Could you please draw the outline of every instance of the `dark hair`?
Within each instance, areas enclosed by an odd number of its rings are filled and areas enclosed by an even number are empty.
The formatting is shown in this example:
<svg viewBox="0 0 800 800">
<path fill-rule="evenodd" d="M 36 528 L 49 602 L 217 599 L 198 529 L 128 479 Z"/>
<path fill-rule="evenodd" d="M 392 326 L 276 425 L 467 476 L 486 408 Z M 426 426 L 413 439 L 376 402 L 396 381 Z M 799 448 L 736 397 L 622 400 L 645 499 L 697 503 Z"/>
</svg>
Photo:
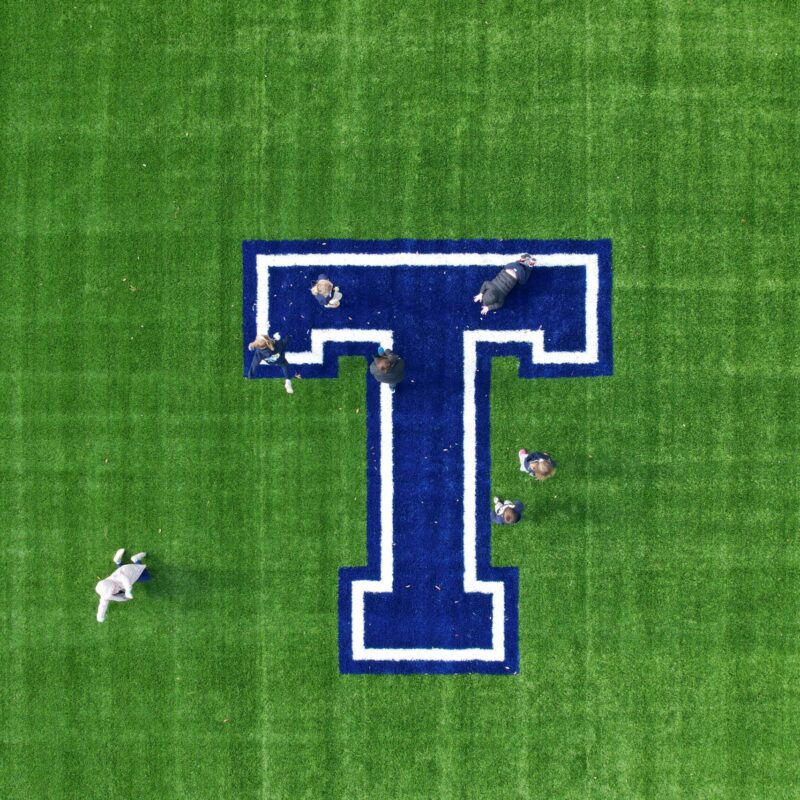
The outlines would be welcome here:
<svg viewBox="0 0 800 800">
<path fill-rule="evenodd" d="M 507 507 L 503 512 L 503 518 L 505 522 L 509 524 L 517 522 L 519 518 L 517 511 L 512 507 Z"/>
<path fill-rule="evenodd" d="M 375 363 L 379 371 L 383 373 L 387 373 L 391 367 L 391 363 L 388 357 L 382 355 L 375 358 Z"/>
</svg>

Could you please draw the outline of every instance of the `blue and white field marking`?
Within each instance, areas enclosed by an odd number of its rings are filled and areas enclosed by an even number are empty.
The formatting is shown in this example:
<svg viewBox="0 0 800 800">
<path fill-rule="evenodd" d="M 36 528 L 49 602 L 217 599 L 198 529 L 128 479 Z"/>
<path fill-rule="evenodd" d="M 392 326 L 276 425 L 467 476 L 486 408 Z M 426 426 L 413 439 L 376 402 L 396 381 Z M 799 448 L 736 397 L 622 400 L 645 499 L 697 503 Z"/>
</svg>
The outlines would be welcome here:
<svg viewBox="0 0 800 800">
<path fill-rule="evenodd" d="M 394 394 L 370 378 L 365 360 L 367 447 L 367 565 L 339 569 L 339 658 L 342 673 L 512 673 L 519 670 L 517 568 L 491 566 L 489 389 L 492 358 L 501 354 L 519 357 L 521 378 L 609 375 L 612 371 L 611 310 L 611 246 L 609 241 L 468 240 L 450 241 L 367 241 L 331 240 L 296 242 L 244 242 L 243 354 L 245 375 L 252 357 L 246 346 L 259 333 L 279 331 L 292 338 L 286 358 L 305 379 L 337 377 L 339 355 L 362 355 L 369 359 L 378 345 L 394 349 L 406 360 L 406 377 Z M 538 263 L 527 285 L 515 287 L 501 310 L 482 318 L 472 298 L 485 280 L 524 251 L 535 255 Z M 322 271 L 344 292 L 340 309 L 320 307 L 308 289 Z M 261 365 L 256 376 L 282 378 L 278 369 Z M 274 402 L 292 403 L 280 389 Z M 514 457 L 508 469 L 518 469 Z"/>
</svg>

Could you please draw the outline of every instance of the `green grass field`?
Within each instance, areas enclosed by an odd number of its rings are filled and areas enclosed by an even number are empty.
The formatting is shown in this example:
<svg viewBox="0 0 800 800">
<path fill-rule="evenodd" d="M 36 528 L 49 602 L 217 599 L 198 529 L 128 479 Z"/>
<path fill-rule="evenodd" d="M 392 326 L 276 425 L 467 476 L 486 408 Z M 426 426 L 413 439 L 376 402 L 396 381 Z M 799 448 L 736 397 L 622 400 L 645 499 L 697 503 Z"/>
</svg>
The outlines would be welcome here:
<svg viewBox="0 0 800 800">
<path fill-rule="evenodd" d="M 795 7 L 788 2 L 444 2 L 94 3 L 56 5 L 8 1 L 0 11 L 2 135 L 0 362 L 0 615 L 0 799 L 131 797 L 141 800 L 603 798 L 799 798 L 800 580 L 798 480 L 800 343 L 797 174 L 799 64 Z M 548 447 L 561 463 L 557 479 L 537 487 L 525 523 L 493 536 L 493 563 L 520 566 L 520 674 L 515 676 L 342 676 L 337 661 L 337 569 L 365 560 L 364 362 L 346 358 L 337 381 L 299 381 L 291 399 L 279 383 L 241 378 L 241 241 L 316 238 L 611 238 L 614 244 L 614 377 L 588 380 L 520 381 L 513 358 L 493 365 L 493 478 L 510 493 L 534 494 L 514 461 L 520 444 Z M 157 579 L 98 626 L 93 588 L 118 546 L 148 550 Z"/>
</svg>

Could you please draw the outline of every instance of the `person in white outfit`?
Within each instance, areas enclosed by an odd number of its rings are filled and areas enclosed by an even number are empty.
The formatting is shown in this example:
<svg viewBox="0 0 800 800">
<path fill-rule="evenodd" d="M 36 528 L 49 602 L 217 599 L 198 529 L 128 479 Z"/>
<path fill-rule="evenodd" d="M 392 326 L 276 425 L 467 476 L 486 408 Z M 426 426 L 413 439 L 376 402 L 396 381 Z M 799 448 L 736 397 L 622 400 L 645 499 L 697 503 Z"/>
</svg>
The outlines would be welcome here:
<svg viewBox="0 0 800 800">
<path fill-rule="evenodd" d="M 122 547 L 116 552 L 113 560 L 118 568 L 108 577 L 98 582 L 95 591 L 100 596 L 100 600 L 97 612 L 97 619 L 98 623 L 103 623 L 110 602 L 124 602 L 133 599 L 132 588 L 133 584 L 140 580 L 147 581 L 151 577 L 142 561 L 147 554 L 142 552 L 132 556 L 130 564 L 121 565 L 125 551 Z"/>
</svg>

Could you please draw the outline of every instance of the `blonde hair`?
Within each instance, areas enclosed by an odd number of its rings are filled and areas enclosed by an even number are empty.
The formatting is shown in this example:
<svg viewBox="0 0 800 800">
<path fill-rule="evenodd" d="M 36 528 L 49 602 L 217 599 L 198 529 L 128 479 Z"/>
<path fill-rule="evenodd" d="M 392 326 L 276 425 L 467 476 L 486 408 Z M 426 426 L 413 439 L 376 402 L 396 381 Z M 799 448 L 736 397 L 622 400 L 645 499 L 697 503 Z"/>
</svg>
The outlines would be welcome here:
<svg viewBox="0 0 800 800">
<path fill-rule="evenodd" d="M 545 480 L 553 476 L 555 469 L 550 461 L 543 459 L 539 459 L 531 464 L 534 475 L 538 480 Z"/>
<path fill-rule="evenodd" d="M 251 351 L 258 349 L 259 350 L 268 349 L 273 350 L 275 342 L 268 334 L 258 334 L 253 342 L 248 345 L 248 349 Z"/>
<path fill-rule="evenodd" d="M 311 288 L 311 293 L 315 295 L 327 296 L 333 291 L 334 287 L 333 283 L 327 279 L 323 279 L 317 281 Z"/>
</svg>

